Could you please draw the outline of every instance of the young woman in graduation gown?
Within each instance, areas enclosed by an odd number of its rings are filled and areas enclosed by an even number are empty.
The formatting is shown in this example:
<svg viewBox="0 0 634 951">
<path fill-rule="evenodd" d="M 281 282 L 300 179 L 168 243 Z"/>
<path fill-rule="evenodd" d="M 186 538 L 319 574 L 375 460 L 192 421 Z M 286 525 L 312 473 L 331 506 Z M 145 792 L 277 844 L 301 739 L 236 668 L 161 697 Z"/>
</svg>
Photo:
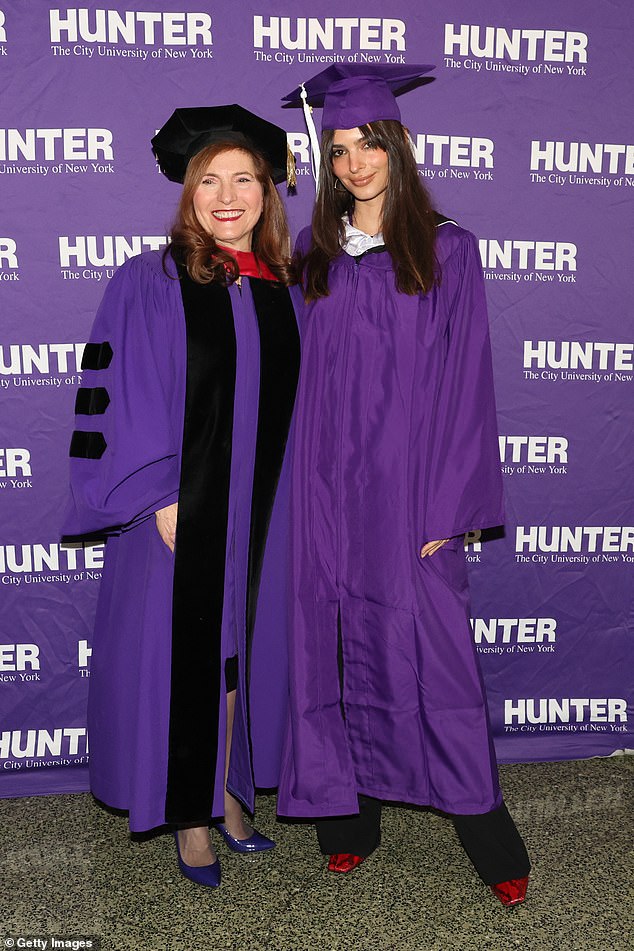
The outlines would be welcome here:
<svg viewBox="0 0 634 951">
<path fill-rule="evenodd" d="M 292 531 L 291 718 L 277 808 L 283 816 L 316 817 L 319 842 L 332 871 L 351 871 L 379 845 L 381 799 L 428 805 L 452 815 L 458 835 L 478 872 L 507 905 L 523 900 L 529 868 L 527 852 L 501 797 L 482 681 L 472 640 L 463 533 L 500 524 L 503 519 L 492 371 L 484 289 L 475 236 L 435 213 L 418 175 L 411 145 L 391 88 L 403 86 L 432 67 L 332 67 L 304 85 L 310 103 L 324 103 L 321 167 L 312 227 L 301 234 L 296 248 L 306 303 L 292 470 Z"/>
<path fill-rule="evenodd" d="M 177 110 L 152 142 L 161 169 L 171 180 L 184 182 L 170 247 L 165 253 L 147 252 L 124 263 L 109 283 L 85 351 L 71 449 L 72 504 L 64 527 L 67 534 L 105 533 L 107 544 L 93 640 L 89 712 L 91 790 L 106 805 L 128 810 L 133 832 L 173 823 L 182 874 L 206 886 L 220 885 L 220 868 L 208 831 L 212 817 L 232 851 L 262 851 L 276 844 L 246 825 L 241 804 L 253 812 L 255 786 L 276 786 L 287 695 L 285 626 L 288 473 L 283 462 L 298 373 L 298 334 L 289 288 L 289 239 L 284 210 L 274 185 L 287 177 L 286 133 L 238 106 Z"/>
</svg>

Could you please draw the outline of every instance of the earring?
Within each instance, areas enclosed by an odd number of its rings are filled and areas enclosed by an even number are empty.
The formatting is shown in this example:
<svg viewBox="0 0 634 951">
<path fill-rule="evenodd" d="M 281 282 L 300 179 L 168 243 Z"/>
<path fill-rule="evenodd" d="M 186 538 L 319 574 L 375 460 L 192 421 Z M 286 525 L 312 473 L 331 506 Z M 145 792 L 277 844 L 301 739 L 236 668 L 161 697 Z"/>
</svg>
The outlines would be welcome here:
<svg viewBox="0 0 634 951">
<path fill-rule="evenodd" d="M 337 178 L 335 178 L 334 190 L 346 190 L 344 186 L 340 183 L 342 182 Z M 337 186 L 341 186 L 340 188 Z"/>
</svg>

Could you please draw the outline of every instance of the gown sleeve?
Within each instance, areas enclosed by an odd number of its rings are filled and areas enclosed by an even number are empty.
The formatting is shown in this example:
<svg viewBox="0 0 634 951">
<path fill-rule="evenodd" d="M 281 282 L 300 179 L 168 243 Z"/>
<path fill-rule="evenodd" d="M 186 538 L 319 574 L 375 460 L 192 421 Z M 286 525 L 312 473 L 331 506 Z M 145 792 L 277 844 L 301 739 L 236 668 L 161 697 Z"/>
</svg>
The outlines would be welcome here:
<svg viewBox="0 0 634 951">
<path fill-rule="evenodd" d="M 500 525 L 503 521 L 502 483 L 497 434 L 497 427 L 491 353 L 484 283 L 476 239 L 472 234 L 464 231 L 459 245 L 444 265 L 441 286 L 447 295 L 449 312 L 445 336 L 445 357 L 432 419 L 429 473 L 426 496 L 424 542 L 459 536 L 468 531 Z"/>
<path fill-rule="evenodd" d="M 178 499 L 181 435 L 177 428 L 184 401 L 184 386 L 174 354 L 184 343 L 184 324 L 179 283 L 162 272 L 160 258 L 148 263 L 143 256 L 129 260 L 112 277 L 99 308 L 82 363 L 82 381 L 77 395 L 75 426 L 70 449 L 71 499 L 62 529 L 65 536 L 123 529 Z"/>
</svg>

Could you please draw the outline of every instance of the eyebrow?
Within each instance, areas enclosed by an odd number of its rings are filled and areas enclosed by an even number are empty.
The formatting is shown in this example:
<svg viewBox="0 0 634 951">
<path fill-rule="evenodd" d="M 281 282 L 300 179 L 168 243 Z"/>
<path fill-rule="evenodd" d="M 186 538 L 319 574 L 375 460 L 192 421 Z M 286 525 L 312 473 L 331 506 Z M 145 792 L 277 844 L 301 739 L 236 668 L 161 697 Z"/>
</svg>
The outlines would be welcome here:
<svg viewBox="0 0 634 951">
<path fill-rule="evenodd" d="M 368 141 L 368 136 L 361 136 L 355 140 L 352 144 L 357 145 L 366 141 Z M 331 149 L 340 148 L 346 148 L 348 147 L 341 143 L 332 142 Z"/>
<path fill-rule="evenodd" d="M 248 175 L 252 177 L 256 177 L 254 172 L 249 171 L 245 170 L 243 171 L 239 171 L 230 174 L 235 175 Z M 217 177 L 218 173 L 212 171 L 208 171 L 203 173 L 203 177 Z"/>
</svg>

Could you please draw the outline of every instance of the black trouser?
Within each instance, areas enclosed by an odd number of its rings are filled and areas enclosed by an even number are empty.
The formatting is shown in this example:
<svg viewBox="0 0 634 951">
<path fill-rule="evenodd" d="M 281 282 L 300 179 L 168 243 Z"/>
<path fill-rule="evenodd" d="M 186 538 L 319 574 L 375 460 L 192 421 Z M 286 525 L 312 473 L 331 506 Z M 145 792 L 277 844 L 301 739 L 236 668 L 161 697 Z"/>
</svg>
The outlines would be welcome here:
<svg viewBox="0 0 634 951">
<path fill-rule="evenodd" d="M 478 874 L 485 884 L 495 884 L 527 876 L 530 870 L 530 862 L 523 842 L 504 803 L 498 809 L 480 815 L 450 815 L 459 839 Z M 347 816 L 317 820 L 316 825 L 319 844 L 324 854 L 349 853 L 366 857 L 376 849 L 380 842 L 381 800 L 359 795 L 359 815 Z"/>
</svg>

